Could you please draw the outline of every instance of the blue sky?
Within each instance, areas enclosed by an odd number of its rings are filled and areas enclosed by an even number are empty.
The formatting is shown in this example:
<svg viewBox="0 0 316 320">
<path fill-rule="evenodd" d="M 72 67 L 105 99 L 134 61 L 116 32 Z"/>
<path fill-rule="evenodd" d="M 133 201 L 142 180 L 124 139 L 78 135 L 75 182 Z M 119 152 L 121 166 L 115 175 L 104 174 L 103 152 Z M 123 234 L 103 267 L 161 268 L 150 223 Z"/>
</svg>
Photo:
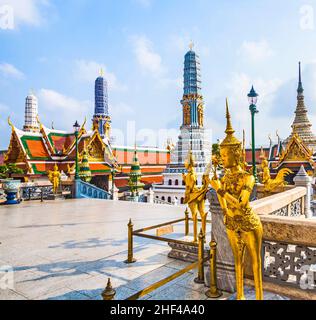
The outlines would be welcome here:
<svg viewBox="0 0 316 320">
<path fill-rule="evenodd" d="M 207 127 L 212 130 L 212 139 L 222 138 L 225 124 L 225 97 L 229 98 L 234 127 L 240 137 L 243 127 L 250 142 L 250 117 L 246 95 L 253 83 L 260 96 L 257 119 L 257 145 L 267 145 L 269 133 L 275 141 L 276 129 L 283 138 L 289 135 L 296 104 L 298 61 L 303 61 L 303 81 L 310 118 L 316 131 L 316 1 L 228 0 L 219 1 L 205 0 L 0 0 L 0 18 L 3 5 L 12 6 L 14 14 L 14 24 L 8 29 L 0 27 L 0 148 L 5 149 L 9 143 L 10 129 L 6 122 L 8 114 L 17 127 L 23 127 L 25 97 L 32 87 L 39 99 L 39 113 L 41 121 L 49 127 L 53 120 L 55 128 L 69 130 L 77 118 L 81 123 L 86 115 L 90 121 L 94 107 L 94 80 L 98 75 L 98 71 L 102 66 L 109 83 L 110 110 L 113 128 L 127 133 L 127 121 L 135 121 L 137 131 L 148 128 L 156 130 L 167 128 L 177 131 L 181 123 L 181 108 L 183 61 L 190 39 L 194 41 L 196 51 L 200 54 Z"/>
</svg>

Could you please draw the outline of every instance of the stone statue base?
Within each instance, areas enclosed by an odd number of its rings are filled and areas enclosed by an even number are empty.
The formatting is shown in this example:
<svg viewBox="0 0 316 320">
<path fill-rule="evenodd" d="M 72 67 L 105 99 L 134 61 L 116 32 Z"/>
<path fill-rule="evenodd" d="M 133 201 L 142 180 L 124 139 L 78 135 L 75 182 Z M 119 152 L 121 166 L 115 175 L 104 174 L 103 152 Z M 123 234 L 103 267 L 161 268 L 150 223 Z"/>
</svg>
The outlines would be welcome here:
<svg viewBox="0 0 316 320">
<path fill-rule="evenodd" d="M 52 194 L 48 196 L 47 199 L 48 200 L 65 200 L 65 196 L 62 194 Z"/>
<path fill-rule="evenodd" d="M 172 250 L 169 252 L 168 257 L 187 262 L 194 262 L 198 261 L 198 247 L 194 246 L 188 244 L 188 245 L 172 243 L 168 243 Z M 205 249 L 204 252 L 204 256 L 208 258 L 209 258 L 209 249 Z"/>
</svg>

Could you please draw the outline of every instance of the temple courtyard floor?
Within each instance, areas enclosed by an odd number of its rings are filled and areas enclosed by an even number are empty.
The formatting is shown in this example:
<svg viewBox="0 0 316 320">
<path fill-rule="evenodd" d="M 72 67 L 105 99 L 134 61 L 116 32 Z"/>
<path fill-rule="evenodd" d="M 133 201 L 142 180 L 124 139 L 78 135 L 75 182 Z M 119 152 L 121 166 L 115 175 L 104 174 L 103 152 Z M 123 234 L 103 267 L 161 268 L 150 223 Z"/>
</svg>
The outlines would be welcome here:
<svg viewBox="0 0 316 320">
<path fill-rule="evenodd" d="M 9 206 L 0 206 L 0 272 L 0 282 L 5 270 L 13 269 L 13 285 L 0 285 L 0 300 L 99 300 L 110 276 L 114 288 L 117 292 L 115 300 L 125 299 L 152 284 L 167 277 L 189 264 L 172 259 L 167 256 L 170 250 L 167 244 L 148 239 L 134 237 L 134 255 L 137 260 L 135 264 L 125 265 L 124 261 L 127 257 L 127 223 L 131 217 L 135 229 L 184 218 L 184 207 L 83 199 L 81 200 L 65 200 L 46 202 L 24 202 L 19 205 Z M 193 270 L 144 297 L 142 299 L 172 300 L 189 299 L 205 300 L 206 286 L 195 284 L 193 280 L 197 271 Z M 183 237 L 184 223 L 175 225 L 174 232 L 167 237 L 178 239 Z M 220 299 L 229 299 L 230 294 L 225 293 Z M 270 299 L 278 299 L 273 295 Z"/>
</svg>

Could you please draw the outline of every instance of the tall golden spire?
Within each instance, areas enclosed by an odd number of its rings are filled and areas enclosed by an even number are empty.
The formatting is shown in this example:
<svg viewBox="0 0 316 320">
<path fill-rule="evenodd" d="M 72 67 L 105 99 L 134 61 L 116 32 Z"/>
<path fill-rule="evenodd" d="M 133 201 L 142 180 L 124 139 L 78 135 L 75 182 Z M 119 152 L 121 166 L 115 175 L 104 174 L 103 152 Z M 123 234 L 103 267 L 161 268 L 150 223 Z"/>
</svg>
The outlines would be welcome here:
<svg viewBox="0 0 316 320">
<path fill-rule="evenodd" d="M 227 124 L 225 133 L 228 135 L 231 135 L 235 133 L 235 132 L 232 126 L 231 121 L 231 116 L 229 111 L 228 98 L 226 98 L 226 114 Z"/>
<path fill-rule="evenodd" d="M 103 77 L 104 76 L 104 72 L 103 68 L 100 68 L 99 73 L 100 77 Z"/>
<path fill-rule="evenodd" d="M 221 146 L 234 146 L 241 145 L 241 143 L 234 135 L 235 131 L 232 126 L 231 120 L 231 116 L 229 110 L 228 100 L 226 97 L 226 119 L 227 121 L 225 133 L 226 133 L 226 137 L 225 138 L 221 144 Z"/>
</svg>

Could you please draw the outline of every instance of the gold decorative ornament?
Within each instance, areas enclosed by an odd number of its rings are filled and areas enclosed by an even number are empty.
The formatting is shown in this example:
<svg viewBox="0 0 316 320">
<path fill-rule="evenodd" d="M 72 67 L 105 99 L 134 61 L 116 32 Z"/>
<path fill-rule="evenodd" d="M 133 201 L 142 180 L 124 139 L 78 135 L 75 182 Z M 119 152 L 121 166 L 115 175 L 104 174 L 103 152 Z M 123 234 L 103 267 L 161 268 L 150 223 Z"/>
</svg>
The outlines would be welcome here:
<svg viewBox="0 0 316 320">
<path fill-rule="evenodd" d="M 220 145 L 221 157 L 225 171 L 224 177 L 221 180 L 214 176 L 211 182 L 212 187 L 216 190 L 220 204 L 223 210 L 224 216 L 224 223 L 226 227 L 228 238 L 234 255 L 237 292 L 237 300 L 244 300 L 244 257 L 246 248 L 250 255 L 252 262 L 256 294 L 256 300 L 263 300 L 261 252 L 263 229 L 259 218 L 250 206 L 250 196 L 255 184 L 255 178 L 243 169 L 242 156 L 242 144 L 234 135 L 234 130 L 231 123 L 231 119 L 228 106 L 228 102 L 226 99 L 226 120 L 227 118 L 226 137 Z"/>
<path fill-rule="evenodd" d="M 191 109 L 190 105 L 185 105 L 183 108 L 184 124 L 185 125 L 190 125 L 191 119 Z"/>
<path fill-rule="evenodd" d="M 200 127 L 203 127 L 204 125 L 204 108 L 203 104 L 200 104 L 198 107 L 198 122 Z"/>
<path fill-rule="evenodd" d="M 262 183 L 264 186 L 264 191 L 269 193 L 273 192 L 276 188 L 280 187 L 284 187 L 287 184 L 285 180 L 286 177 L 294 172 L 287 168 L 284 168 L 279 171 L 275 179 L 272 179 L 270 173 L 269 164 L 267 160 L 264 155 L 263 148 L 261 148 L 261 153 L 260 157 L 262 160 L 261 164 L 262 174 L 261 172 L 262 178 Z"/>
<path fill-rule="evenodd" d="M 59 172 L 57 164 L 54 165 L 54 169 L 52 172 L 51 169 L 48 173 L 48 177 L 49 181 L 53 184 L 53 193 L 56 194 L 59 186 L 60 184 L 61 173 Z"/>
<path fill-rule="evenodd" d="M 208 173 L 204 173 L 202 181 L 202 186 L 197 188 L 197 176 L 194 168 L 195 166 L 192 151 L 190 151 L 188 157 L 187 161 L 185 161 L 185 167 L 189 173 L 183 175 L 183 180 L 186 186 L 184 203 L 187 204 L 192 214 L 193 224 L 194 242 L 198 242 L 198 226 L 197 228 L 198 220 L 198 214 L 199 212 L 202 222 L 202 230 L 205 236 L 206 228 L 207 211 L 205 213 L 205 196 L 208 190 L 208 186 L 210 181 Z"/>
</svg>

